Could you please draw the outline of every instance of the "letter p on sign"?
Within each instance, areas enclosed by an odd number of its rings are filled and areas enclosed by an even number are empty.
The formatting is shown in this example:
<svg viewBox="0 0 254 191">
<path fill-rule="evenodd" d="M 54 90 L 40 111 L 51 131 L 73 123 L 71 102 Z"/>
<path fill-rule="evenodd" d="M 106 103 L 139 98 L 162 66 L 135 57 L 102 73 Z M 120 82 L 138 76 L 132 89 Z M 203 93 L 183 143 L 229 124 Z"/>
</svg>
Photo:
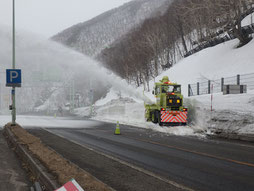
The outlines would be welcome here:
<svg viewBox="0 0 254 191">
<path fill-rule="evenodd" d="M 10 80 L 11 82 L 16 81 L 14 80 L 18 78 L 18 76 L 19 76 L 17 71 L 10 71 Z"/>
<path fill-rule="evenodd" d="M 9 87 L 21 87 L 21 70 L 19 69 L 7 69 L 6 72 L 6 86 Z"/>
</svg>

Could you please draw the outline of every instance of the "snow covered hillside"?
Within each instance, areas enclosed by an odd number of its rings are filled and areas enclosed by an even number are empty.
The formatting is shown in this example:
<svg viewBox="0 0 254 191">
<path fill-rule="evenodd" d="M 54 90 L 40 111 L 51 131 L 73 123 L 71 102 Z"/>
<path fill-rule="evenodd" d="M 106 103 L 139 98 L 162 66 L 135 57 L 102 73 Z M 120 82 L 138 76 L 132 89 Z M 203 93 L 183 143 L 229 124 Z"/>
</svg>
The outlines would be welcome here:
<svg viewBox="0 0 254 191">
<path fill-rule="evenodd" d="M 236 48 L 239 40 L 233 40 L 226 43 L 221 44 L 211 48 L 206 49 L 182 60 L 169 70 L 166 71 L 156 78 L 156 82 L 163 76 L 168 75 L 171 81 L 179 83 L 183 85 L 183 92 L 186 97 L 188 94 L 188 84 L 196 83 L 202 79 L 207 79 L 214 80 L 219 79 L 222 77 L 228 77 L 235 76 L 238 74 L 246 74 L 254 72 L 254 63 L 253 65 L 254 57 L 253 53 L 254 49 L 254 40 L 245 46 L 241 48 Z"/>
<path fill-rule="evenodd" d="M 105 98 L 96 102 L 93 114 L 93 119 L 124 123 L 132 125 L 180 135 L 192 135 L 210 133 L 219 133 L 223 132 L 227 133 L 246 134 L 254 134 L 254 91 L 249 89 L 247 94 L 237 95 L 223 95 L 220 93 L 214 95 L 213 108 L 213 112 L 210 111 L 211 97 L 210 95 L 199 96 L 187 98 L 187 84 L 194 83 L 199 79 L 204 77 L 211 80 L 223 77 L 234 76 L 238 74 L 244 74 L 254 72 L 254 56 L 253 52 L 254 48 L 254 40 L 245 46 L 236 50 L 237 40 L 233 40 L 215 47 L 206 49 L 200 52 L 182 60 L 172 68 L 158 76 L 155 81 L 159 80 L 166 75 L 174 82 L 182 84 L 183 92 L 185 96 L 185 102 L 192 108 L 191 115 L 193 116 L 192 123 L 187 127 L 160 127 L 151 123 L 145 122 L 144 115 L 144 103 L 140 100 L 131 99 L 132 96 L 128 95 L 120 94 L 115 90 L 111 90 Z M 91 113 L 90 107 L 77 109 L 76 113 L 83 116 Z M 147 92 L 144 94 L 155 101 L 151 93 Z M 140 87 L 137 91 L 142 92 Z M 153 80 L 150 85 L 153 85 Z"/>
<path fill-rule="evenodd" d="M 113 9 L 98 16 L 88 21 L 73 26 L 56 35 L 52 39 L 70 47 L 92 57 L 96 57 L 102 50 L 127 33 L 134 27 L 142 23 L 146 18 L 150 17 L 154 14 L 163 13 L 167 9 L 167 5 L 172 1 L 164 0 L 134 0 L 119 7 L 120 8 Z"/>
</svg>

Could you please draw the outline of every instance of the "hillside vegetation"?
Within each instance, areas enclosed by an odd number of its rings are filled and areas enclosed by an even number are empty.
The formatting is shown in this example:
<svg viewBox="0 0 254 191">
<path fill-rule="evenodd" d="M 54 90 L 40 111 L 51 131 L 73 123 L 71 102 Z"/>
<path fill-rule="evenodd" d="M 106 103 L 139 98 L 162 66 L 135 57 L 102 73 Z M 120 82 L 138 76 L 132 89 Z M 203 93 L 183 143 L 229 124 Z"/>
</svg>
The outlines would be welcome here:
<svg viewBox="0 0 254 191">
<path fill-rule="evenodd" d="M 97 58 L 108 68 L 112 70 L 123 78 L 127 79 L 129 83 L 135 83 L 138 87 L 143 83 L 149 91 L 149 81 L 159 75 L 164 68 L 170 68 L 189 51 L 205 42 L 223 35 L 232 35 L 240 40 L 239 47 L 245 45 L 252 39 L 251 35 L 244 33 L 241 27 L 242 21 L 245 17 L 253 13 L 254 9 L 253 0 L 179 0 L 173 2 L 164 14 L 153 18 L 146 19 L 142 26 L 134 29 L 122 38 L 114 43 L 111 47 L 105 48 Z"/>
</svg>

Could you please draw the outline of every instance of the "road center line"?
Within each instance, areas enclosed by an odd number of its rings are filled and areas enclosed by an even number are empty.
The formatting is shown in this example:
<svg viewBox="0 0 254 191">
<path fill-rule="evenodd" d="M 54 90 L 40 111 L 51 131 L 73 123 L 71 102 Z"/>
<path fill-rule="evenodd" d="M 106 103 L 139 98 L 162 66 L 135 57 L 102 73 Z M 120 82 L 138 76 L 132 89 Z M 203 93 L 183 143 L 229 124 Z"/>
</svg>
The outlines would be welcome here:
<svg viewBox="0 0 254 191">
<path fill-rule="evenodd" d="M 199 155 L 208 157 L 220 160 L 222 160 L 238 164 L 247 166 L 252 167 L 254 167 L 254 164 L 246 162 L 239 161 L 231 159 L 218 156 L 213 155 L 206 153 L 190 150 L 179 147 L 173 146 L 168 145 L 156 142 L 143 139 L 139 139 L 126 136 L 123 137 L 125 137 L 139 141 L 152 144 L 161 146 L 173 149 L 176 149 L 182 151 L 191 153 Z"/>
</svg>

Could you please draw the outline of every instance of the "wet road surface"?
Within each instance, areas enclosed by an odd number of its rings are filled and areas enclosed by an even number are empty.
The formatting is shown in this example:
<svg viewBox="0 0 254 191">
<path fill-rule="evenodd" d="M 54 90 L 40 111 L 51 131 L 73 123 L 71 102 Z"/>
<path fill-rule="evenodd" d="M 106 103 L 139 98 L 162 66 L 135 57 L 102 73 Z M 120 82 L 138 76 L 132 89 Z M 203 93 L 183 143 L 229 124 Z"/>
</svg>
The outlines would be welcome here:
<svg viewBox="0 0 254 191">
<path fill-rule="evenodd" d="M 114 131 L 115 125 L 108 123 L 99 123 L 91 128 L 87 127 L 75 129 L 76 128 L 53 128 L 47 129 L 52 133 L 59 135 L 69 140 L 101 152 L 119 159 L 140 168 L 153 173 L 164 179 L 171 181 L 175 183 L 194 190 L 254 190 L 254 144 L 244 142 L 209 139 L 202 137 L 185 137 L 168 135 L 161 133 L 154 132 L 150 130 L 130 127 L 125 125 L 121 125 L 121 135 L 114 135 Z M 50 135 L 47 135 L 40 130 L 30 130 L 34 134 L 38 136 L 50 146 L 58 152 L 71 160 L 71 157 L 62 149 L 56 147 L 57 142 L 53 142 L 45 137 Z M 135 190 L 135 188 L 127 187 L 122 190 Z M 177 190 L 169 186 L 167 190 Z M 164 186 L 156 190 L 165 190 Z M 118 185 L 117 190 L 121 190 L 121 185 Z M 138 190 L 142 190 L 142 188 L 136 188 Z"/>
</svg>

